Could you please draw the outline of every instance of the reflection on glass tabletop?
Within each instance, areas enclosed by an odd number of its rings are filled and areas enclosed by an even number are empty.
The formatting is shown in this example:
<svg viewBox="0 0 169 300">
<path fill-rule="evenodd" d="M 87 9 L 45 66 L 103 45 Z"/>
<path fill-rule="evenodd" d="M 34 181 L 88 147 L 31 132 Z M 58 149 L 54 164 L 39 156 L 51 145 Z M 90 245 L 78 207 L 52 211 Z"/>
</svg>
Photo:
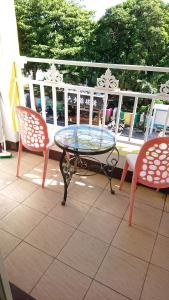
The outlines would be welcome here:
<svg viewBox="0 0 169 300">
<path fill-rule="evenodd" d="M 61 129 L 55 133 L 55 143 L 61 148 L 67 150 L 71 152 L 77 152 L 83 154 L 87 153 L 94 154 L 99 154 L 107 152 L 111 150 L 115 145 L 115 135 L 107 129 L 93 125 L 80 124 L 82 125 L 70 125 Z"/>
</svg>

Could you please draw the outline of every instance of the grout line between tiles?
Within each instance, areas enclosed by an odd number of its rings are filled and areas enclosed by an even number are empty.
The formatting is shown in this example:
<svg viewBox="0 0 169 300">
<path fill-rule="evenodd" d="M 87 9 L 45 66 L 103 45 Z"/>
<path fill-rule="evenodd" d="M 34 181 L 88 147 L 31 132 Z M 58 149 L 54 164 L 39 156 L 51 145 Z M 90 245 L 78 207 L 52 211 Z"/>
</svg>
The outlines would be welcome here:
<svg viewBox="0 0 169 300">
<path fill-rule="evenodd" d="M 66 223 L 59 219 L 57 219 L 58 221 L 67 225 L 74 228 L 75 230 L 70 236 L 58 254 L 56 258 L 52 256 L 40 249 L 30 244 L 31 245 L 30 246 L 35 248 L 46 254 L 52 258 L 53 258 L 52 262 L 50 264 L 47 268 L 43 273 L 39 280 L 36 282 L 35 286 L 31 289 L 30 294 L 32 291 L 46 273 L 49 268 L 55 261 L 59 261 L 58 256 L 63 249 L 65 247 L 72 237 L 76 232 L 76 231 L 80 231 L 79 227 L 84 220 L 91 211 L 93 209 L 95 204 L 97 200 L 107 188 L 105 187 L 107 187 L 109 183 L 107 183 L 102 189 L 101 193 L 97 196 L 95 200 L 89 208 L 90 209 L 86 212 L 81 221 L 77 226 L 76 228 L 67 223 Z M 110 287 L 94 279 L 96 276 L 100 268 L 107 253 L 112 245 L 113 244 L 111 244 L 123 220 L 125 214 L 128 209 L 128 207 L 127 207 L 124 213 L 122 218 L 115 216 L 117 218 L 121 219 L 121 221 L 118 226 L 116 231 L 112 239 L 104 257 L 99 266 L 97 271 L 94 276 L 94 278 L 87 275 L 74 268 L 73 267 L 68 265 L 62 261 L 60 262 L 62 263 L 82 274 L 92 279 L 91 283 L 83 299 L 85 298 L 88 291 L 93 281 L 94 281 L 98 282 L 104 286 L 105 286 L 112 290 L 121 295 L 118 291 L 114 290 Z M 29 243 L 24 240 L 47 216 L 51 218 L 56 219 L 51 216 L 49 216 L 50 212 L 58 205 L 60 205 L 58 201 L 55 206 L 46 214 L 42 212 L 30 207 L 32 209 L 41 213 L 42 214 L 44 214 L 44 219 L 43 217 L 40 221 L 20 242 L 10 253 L 16 249 L 21 243 L 22 241 L 28 244 L 29 244 Z M 23 202 L 28 198 L 39 189 L 40 189 L 40 185 L 36 190 L 32 192 L 29 196 L 24 199 L 22 203 L 17 202 L 19 207 L 19 205 L 23 205 L 27 206 Z M 85 233 L 85 234 L 93 237 L 99 240 L 98 238 L 87 233 Z M 113 215 L 112 214 L 101 209 L 100 210 L 102 211 L 111 215 Z M 147 272 L 145 277 L 145 281 L 147 275 L 149 266 L 148 265 Z M 9 232 L 9 234 L 10 234 L 18 238 L 18 237 Z M 127 298 L 125 299 L 130 299 L 130 298 L 124 295 L 123 296 Z M 33 167 L 34 168 L 39 165 L 41 163 L 37 163 L 39 164 Z M 158 232 L 155 232 L 157 238 Z M 17 180 L 16 178 L 10 185 L 11 184 Z M 86 203 L 80 201 L 81 203 L 86 204 Z M 160 227 L 161 220 L 160 218 L 160 222 L 159 225 Z M 153 248 L 152 252 L 153 254 L 154 246 Z M 96 207 L 95 207 L 96 209 L 100 209 Z M 55 191 L 51 189 L 52 191 L 56 192 Z M 50 188 L 46 188 L 50 190 Z M 163 210 L 164 212 L 164 208 L 163 206 Z M 9 231 L 3 230 L 7 232 Z M 155 247 L 155 243 L 154 241 L 154 245 Z M 121 249 L 121 251 L 125 251 Z M 106 243 L 105 241 L 102 242 Z M 9 253 L 7 256 L 10 255 Z M 133 254 L 130 255 L 134 256 Z M 141 293 L 142 295 L 142 290 Z"/>
<path fill-rule="evenodd" d="M 150 257 L 150 258 L 147 269 L 144 280 L 142 286 L 141 293 L 140 291 L 140 296 L 139 300 L 141 300 L 141 298 L 145 284 L 147 277 L 150 265 L 151 265 L 151 261 L 153 253 L 157 239 L 158 235 L 158 230 L 159 230 L 162 219 L 163 213 L 162 213 L 161 216 L 160 220 L 156 234 L 155 240 L 154 243 Z M 167 198 L 167 194 L 165 197 L 162 211 L 163 212 L 164 212 L 165 203 Z"/>
<path fill-rule="evenodd" d="M 89 212 L 92 208 L 91 206 L 88 211 L 87 210 L 86 214 L 82 220 L 77 227 L 77 229 L 76 227 L 73 233 L 72 231 L 72 233 L 63 246 L 58 253 L 53 262 L 56 260 L 61 261 L 59 262 L 63 263 L 69 267 L 88 277 L 92 279 L 91 277 L 86 275 L 86 274 L 83 273 L 78 270 L 77 270 L 71 266 L 68 265 L 58 259 L 59 254 L 60 254 L 63 249 L 68 243 L 72 237 L 76 232 L 78 227 L 79 227 L 81 223 L 85 218 L 88 214 Z M 49 265 L 48 267 L 39 279 L 31 290 L 30 293 L 30 295 L 33 290 L 38 284 L 43 276 L 45 276 L 45 275 L 49 268 Z"/>
<path fill-rule="evenodd" d="M 97 270 L 94 275 L 91 283 L 92 284 L 96 277 L 98 272 L 99 272 L 99 270 L 109 250 L 112 245 L 112 242 L 121 224 L 123 220 L 123 218 L 126 212 L 128 208 L 128 205 L 126 209 L 126 210 L 125 210 L 123 215 L 121 219 L 121 221 L 117 227 L 117 228 L 113 237 L 111 241 L 109 246 L 108 247 L 106 252 L 105 253 L 105 254 L 100 263 Z M 86 296 L 88 292 L 90 287 L 89 286 L 88 290 L 87 290 L 85 295 L 83 299 L 85 299 Z"/>
<path fill-rule="evenodd" d="M 53 264 L 57 257 L 60 253 L 62 250 L 66 245 L 75 232 L 76 230 L 70 235 L 70 236 L 63 246 L 62 248 L 58 253 L 56 257 L 52 257 L 54 258 L 52 262 L 51 263 L 43 273 L 38 280 L 31 290 L 30 293 L 30 295 L 33 290 L 38 284 L 43 276 L 45 276 L 46 273 L 51 265 Z M 40 251 L 42 251 L 41 249 Z"/>
<path fill-rule="evenodd" d="M 129 297 L 124 294 L 123 294 L 118 291 L 103 283 L 95 279 L 94 278 L 93 282 L 96 282 L 105 287 L 115 292 L 119 295 L 123 296 L 124 298 L 129 300 L 133 300 L 133 299 Z M 85 299 L 84 297 L 83 299 Z M 86 295 L 85 296 L 86 298 Z"/>
</svg>

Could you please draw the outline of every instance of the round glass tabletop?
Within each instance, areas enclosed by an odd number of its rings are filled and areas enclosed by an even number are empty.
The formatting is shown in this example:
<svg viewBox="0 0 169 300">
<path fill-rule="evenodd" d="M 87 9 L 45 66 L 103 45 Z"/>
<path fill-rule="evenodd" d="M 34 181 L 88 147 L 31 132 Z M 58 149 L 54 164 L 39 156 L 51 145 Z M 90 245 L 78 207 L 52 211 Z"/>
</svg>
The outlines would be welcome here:
<svg viewBox="0 0 169 300">
<path fill-rule="evenodd" d="M 70 125 L 61 129 L 60 130 L 56 132 L 54 140 L 55 140 L 55 144 L 61 148 L 73 153 L 78 152 L 76 153 L 85 154 L 93 154 L 93 155 L 105 153 L 111 150 L 115 145 L 116 144 L 115 139 L 115 135 L 107 129 L 92 125 L 80 124 L 82 125 Z"/>
</svg>

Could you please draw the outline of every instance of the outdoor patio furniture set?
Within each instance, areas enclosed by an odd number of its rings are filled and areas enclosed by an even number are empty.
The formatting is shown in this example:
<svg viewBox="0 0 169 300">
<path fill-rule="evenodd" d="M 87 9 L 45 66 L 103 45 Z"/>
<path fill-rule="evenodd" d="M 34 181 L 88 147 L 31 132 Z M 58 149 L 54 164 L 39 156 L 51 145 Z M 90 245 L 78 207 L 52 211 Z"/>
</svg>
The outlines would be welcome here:
<svg viewBox="0 0 169 300">
<path fill-rule="evenodd" d="M 63 151 L 60 163 L 60 168 L 64 182 L 64 195 L 62 205 L 65 205 L 67 194 L 67 189 L 73 174 L 77 173 L 78 167 L 86 168 L 87 166 L 86 160 L 84 160 L 84 156 L 87 155 L 93 156 L 99 154 L 108 153 L 107 161 L 106 164 L 100 163 L 100 170 L 109 178 L 111 186 L 111 180 L 113 175 L 113 171 L 118 162 L 119 154 L 116 145 L 116 140 L 114 134 L 107 129 L 92 125 L 93 126 L 85 125 L 71 125 L 56 132 L 55 139 L 55 144 L 60 147 Z M 139 183 L 157 190 L 169 187 L 169 137 L 158 137 L 145 142 L 141 148 L 139 154 L 127 154 L 126 161 L 123 171 L 120 184 L 120 190 L 123 184 L 129 167 L 133 172 L 130 199 L 130 205 L 128 222 L 131 226 L 134 201 L 134 197 L 137 185 Z M 42 186 L 44 189 L 46 175 L 49 152 L 49 149 L 52 143 L 49 140 L 47 126 L 40 114 L 26 107 L 18 106 L 16 108 L 16 112 L 19 122 L 20 135 L 18 157 L 17 170 L 17 177 L 19 173 L 21 154 L 23 146 L 31 151 L 42 152 L 43 150 L 44 160 L 44 164 Z M 115 150 L 117 153 L 117 158 L 112 157 Z M 111 187 L 111 192 L 114 192 Z"/>
</svg>

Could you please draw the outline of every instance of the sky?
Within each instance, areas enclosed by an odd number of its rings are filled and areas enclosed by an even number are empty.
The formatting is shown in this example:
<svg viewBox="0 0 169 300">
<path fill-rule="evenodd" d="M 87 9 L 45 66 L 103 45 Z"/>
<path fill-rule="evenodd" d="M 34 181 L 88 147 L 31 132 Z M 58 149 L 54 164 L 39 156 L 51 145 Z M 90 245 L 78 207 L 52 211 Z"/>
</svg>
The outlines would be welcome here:
<svg viewBox="0 0 169 300">
<path fill-rule="evenodd" d="M 110 7 L 114 6 L 118 4 L 120 4 L 126 0 L 82 0 L 82 2 L 81 3 L 87 8 L 85 9 L 94 10 L 96 11 L 95 15 L 95 19 L 97 20 L 103 15 L 104 15 L 106 9 Z M 169 0 L 164 0 L 164 2 L 169 3 Z"/>
</svg>

